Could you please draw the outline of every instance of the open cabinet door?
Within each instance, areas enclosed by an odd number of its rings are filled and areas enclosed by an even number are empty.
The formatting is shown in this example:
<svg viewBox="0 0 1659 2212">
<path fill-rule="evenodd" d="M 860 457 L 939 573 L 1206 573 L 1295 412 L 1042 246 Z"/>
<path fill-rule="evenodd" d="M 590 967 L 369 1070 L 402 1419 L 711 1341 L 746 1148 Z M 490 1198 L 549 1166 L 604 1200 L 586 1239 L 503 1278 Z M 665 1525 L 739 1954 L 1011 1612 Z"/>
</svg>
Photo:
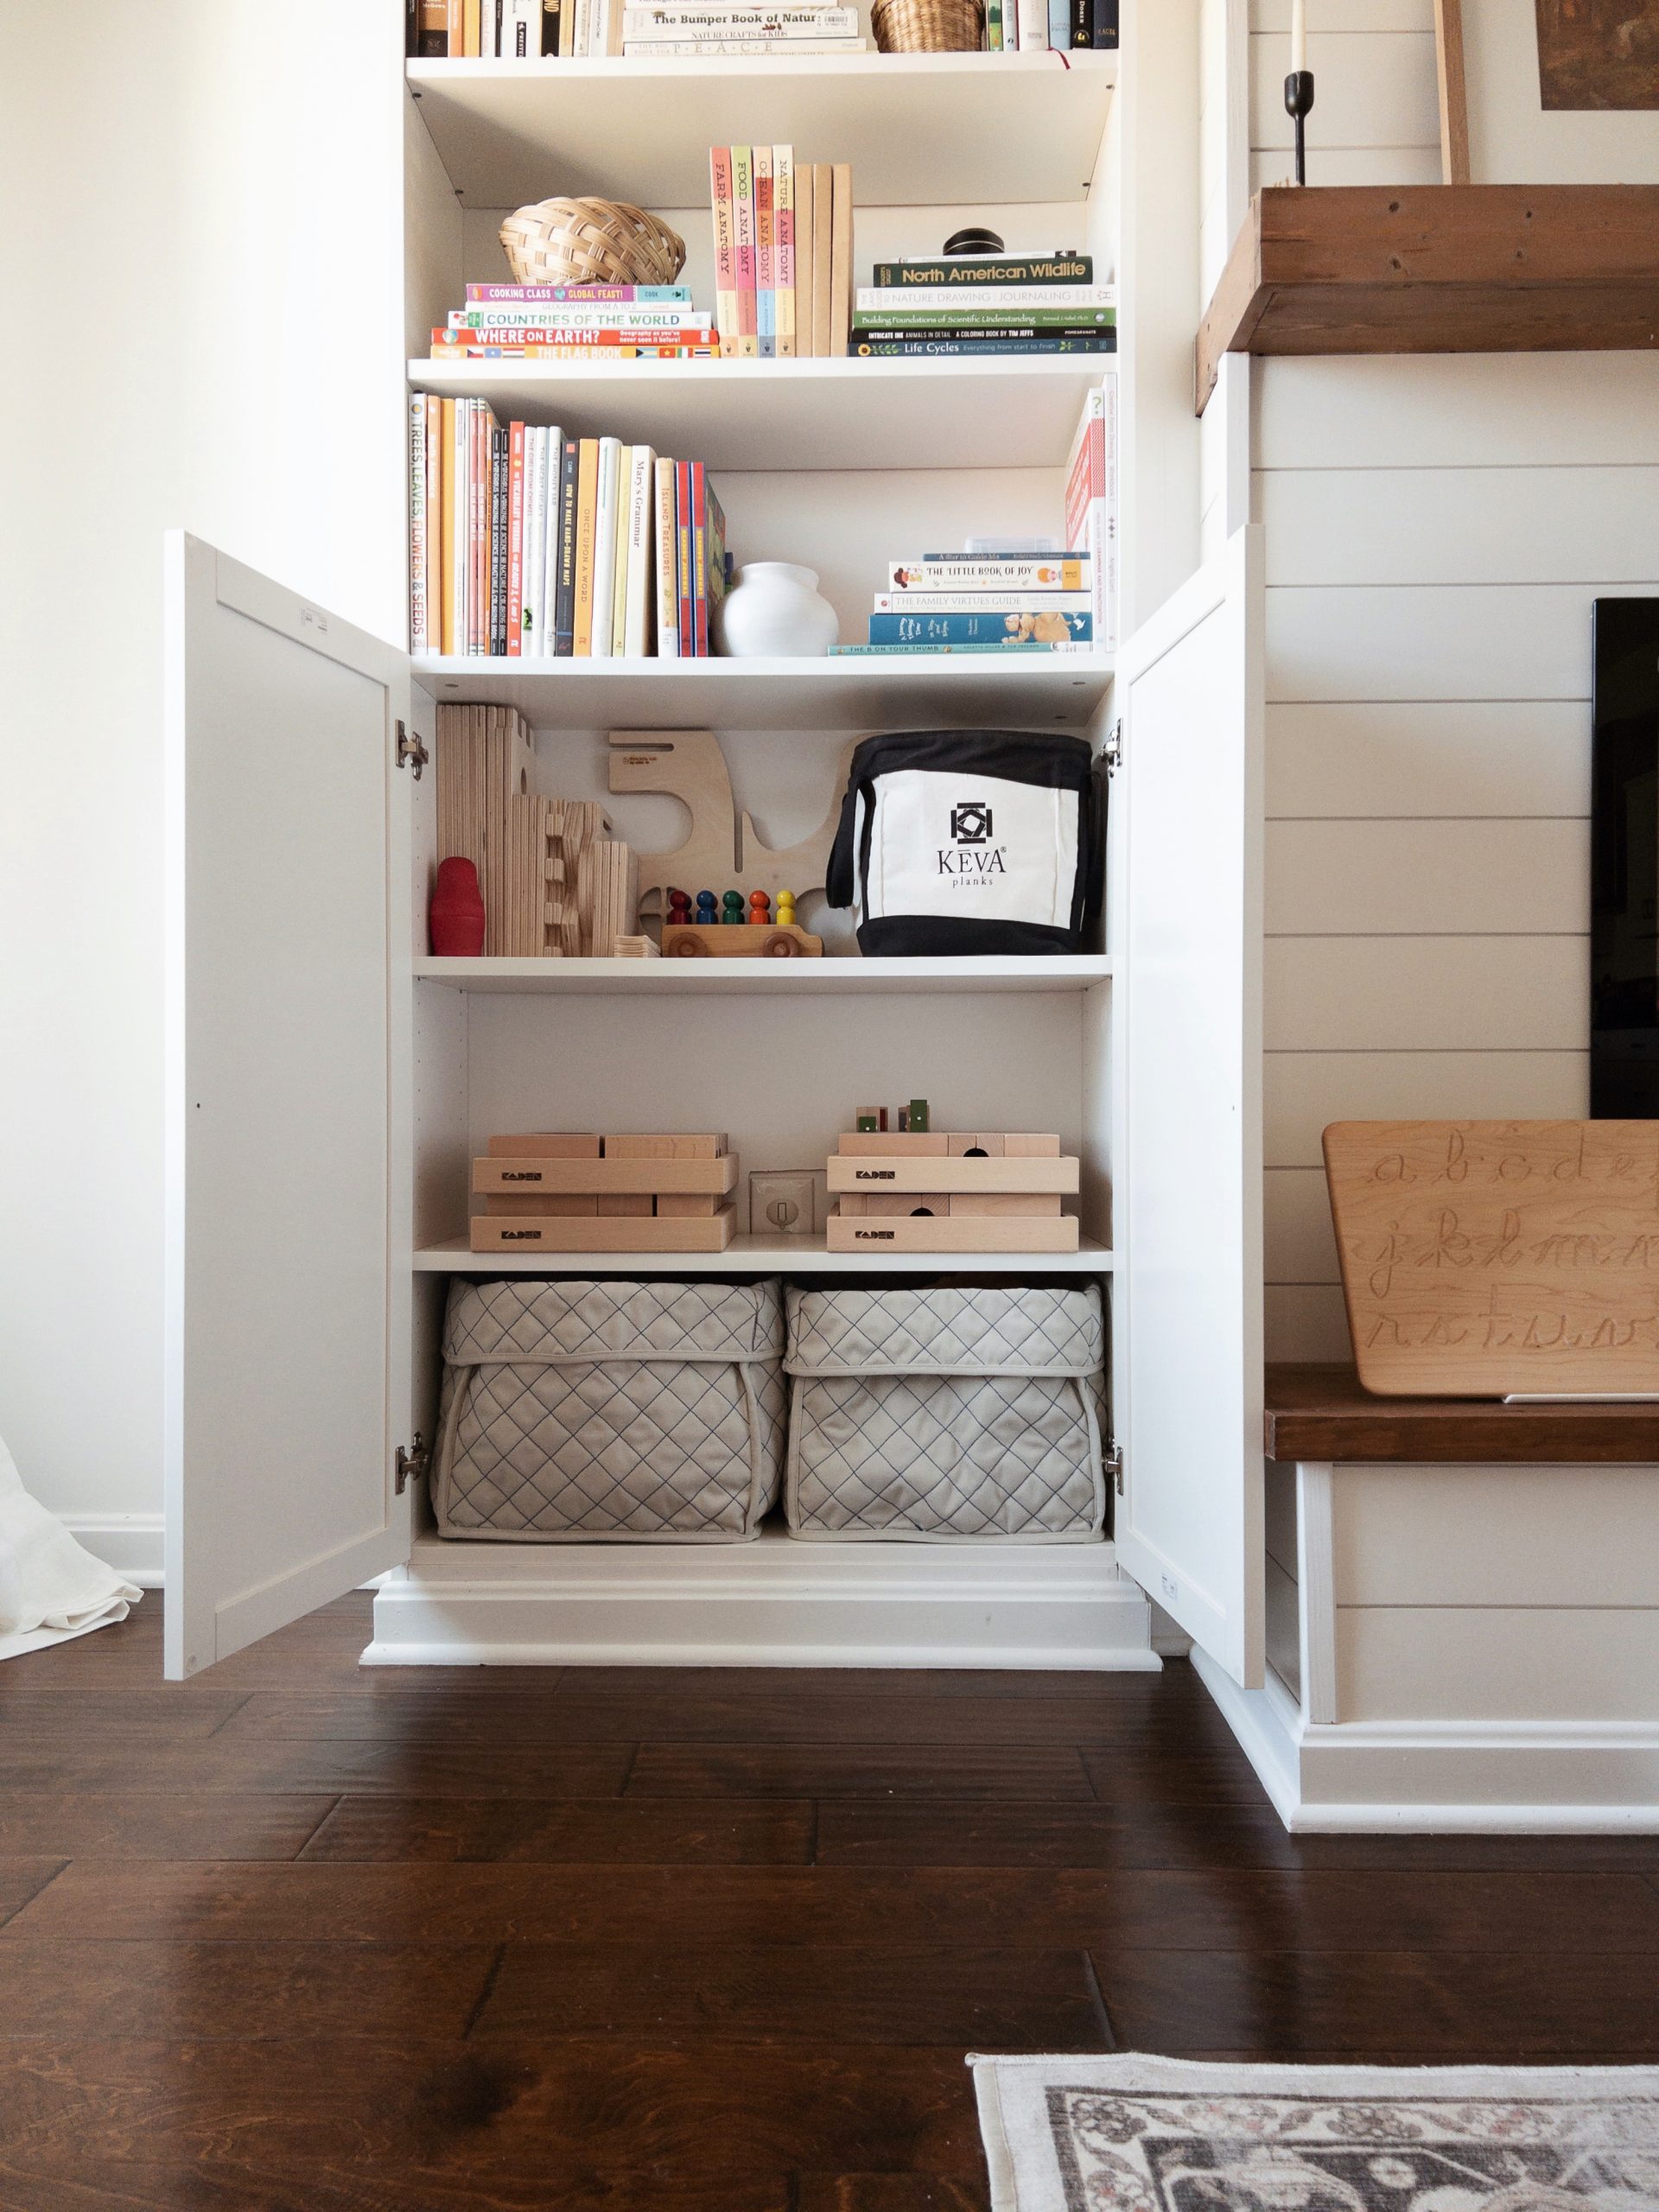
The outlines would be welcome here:
<svg viewBox="0 0 1659 2212">
<path fill-rule="evenodd" d="M 397 766 L 397 726 L 408 715 L 405 657 L 197 541 L 174 532 L 167 541 L 165 1430 L 167 1676 L 189 1676 L 408 1556 L 410 1503 L 394 1483 L 393 1454 L 410 1438 L 407 1096 L 410 968 L 407 939 L 409 772 Z"/>
<path fill-rule="evenodd" d="M 1128 640 L 1118 665 L 1124 753 L 1115 798 L 1122 809 L 1113 894 L 1123 1073 L 1115 1200 L 1122 1296 L 1115 1302 L 1115 1374 L 1125 1493 L 1118 1501 L 1116 1538 L 1122 1565 L 1218 1664 L 1246 1687 L 1260 1686 L 1264 1669 L 1261 1020 L 1264 607 L 1259 526 L 1243 529 Z"/>
</svg>

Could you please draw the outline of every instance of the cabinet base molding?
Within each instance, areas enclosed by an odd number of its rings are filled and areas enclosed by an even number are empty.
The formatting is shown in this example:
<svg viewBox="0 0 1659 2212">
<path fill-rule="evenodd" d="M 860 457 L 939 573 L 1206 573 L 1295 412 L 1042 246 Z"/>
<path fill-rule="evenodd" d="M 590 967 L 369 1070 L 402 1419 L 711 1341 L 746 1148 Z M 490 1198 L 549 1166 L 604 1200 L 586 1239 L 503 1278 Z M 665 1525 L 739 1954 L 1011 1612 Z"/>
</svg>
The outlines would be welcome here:
<svg viewBox="0 0 1659 2212">
<path fill-rule="evenodd" d="M 1162 1662 L 1151 1644 L 1151 1610 L 1143 1592 L 1118 1570 L 1112 1545 L 803 1544 L 771 1533 L 751 1543 L 715 1546 L 480 1545 L 424 1539 L 375 1592 L 374 1638 L 363 1655 L 364 1665 L 642 1664 L 970 1668 L 1158 1671 Z"/>
<path fill-rule="evenodd" d="M 1659 1721 L 1429 1721 L 1308 1723 L 1274 1676 L 1260 1690 L 1243 1690 L 1203 1652 L 1194 1649 L 1192 1662 L 1248 1757 L 1287 1829 L 1297 1833 L 1659 1834 Z"/>
</svg>

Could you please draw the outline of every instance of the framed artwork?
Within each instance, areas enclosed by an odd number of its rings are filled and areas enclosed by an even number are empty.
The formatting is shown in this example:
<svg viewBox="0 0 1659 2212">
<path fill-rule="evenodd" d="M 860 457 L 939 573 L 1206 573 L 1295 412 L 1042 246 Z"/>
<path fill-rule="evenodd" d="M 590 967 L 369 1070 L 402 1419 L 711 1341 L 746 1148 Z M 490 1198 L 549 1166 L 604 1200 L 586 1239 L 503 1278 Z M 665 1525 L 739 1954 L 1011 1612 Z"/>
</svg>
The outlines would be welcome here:
<svg viewBox="0 0 1659 2212">
<path fill-rule="evenodd" d="M 1659 598 L 1616 596 L 1594 603 L 1591 917 L 1591 1113 L 1596 1117 L 1659 1119 Z"/>
<path fill-rule="evenodd" d="M 1535 0 L 1541 106 L 1545 111 L 1659 110 L 1659 0 Z"/>
</svg>

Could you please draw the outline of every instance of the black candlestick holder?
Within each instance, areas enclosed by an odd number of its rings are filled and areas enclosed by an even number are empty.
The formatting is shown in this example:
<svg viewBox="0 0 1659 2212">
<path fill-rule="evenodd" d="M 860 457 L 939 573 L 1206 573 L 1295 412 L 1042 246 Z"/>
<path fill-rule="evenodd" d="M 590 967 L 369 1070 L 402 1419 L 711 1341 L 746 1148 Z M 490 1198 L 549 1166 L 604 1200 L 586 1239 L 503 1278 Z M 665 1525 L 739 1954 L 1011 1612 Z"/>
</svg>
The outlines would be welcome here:
<svg viewBox="0 0 1659 2212">
<path fill-rule="evenodd" d="M 1284 81 L 1284 103 L 1287 111 L 1293 119 L 1294 130 L 1294 181 L 1300 187 L 1306 183 L 1305 127 L 1306 119 L 1314 103 L 1314 79 L 1312 73 L 1305 69 L 1288 73 Z"/>
</svg>

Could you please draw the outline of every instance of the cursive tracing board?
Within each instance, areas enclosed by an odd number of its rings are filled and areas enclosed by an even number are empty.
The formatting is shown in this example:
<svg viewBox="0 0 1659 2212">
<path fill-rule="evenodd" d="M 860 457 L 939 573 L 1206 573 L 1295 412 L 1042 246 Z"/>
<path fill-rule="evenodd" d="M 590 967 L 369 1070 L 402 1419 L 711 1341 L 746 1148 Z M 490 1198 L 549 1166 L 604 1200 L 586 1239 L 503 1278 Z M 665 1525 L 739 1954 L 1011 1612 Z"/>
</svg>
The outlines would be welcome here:
<svg viewBox="0 0 1659 2212">
<path fill-rule="evenodd" d="M 1324 1154 L 1358 1378 L 1368 1390 L 1388 1395 L 1502 1395 L 1512 1393 L 1649 1394 L 1659 1390 L 1659 1121 L 1386 1122 L 1335 1123 L 1324 1131 Z"/>
</svg>

